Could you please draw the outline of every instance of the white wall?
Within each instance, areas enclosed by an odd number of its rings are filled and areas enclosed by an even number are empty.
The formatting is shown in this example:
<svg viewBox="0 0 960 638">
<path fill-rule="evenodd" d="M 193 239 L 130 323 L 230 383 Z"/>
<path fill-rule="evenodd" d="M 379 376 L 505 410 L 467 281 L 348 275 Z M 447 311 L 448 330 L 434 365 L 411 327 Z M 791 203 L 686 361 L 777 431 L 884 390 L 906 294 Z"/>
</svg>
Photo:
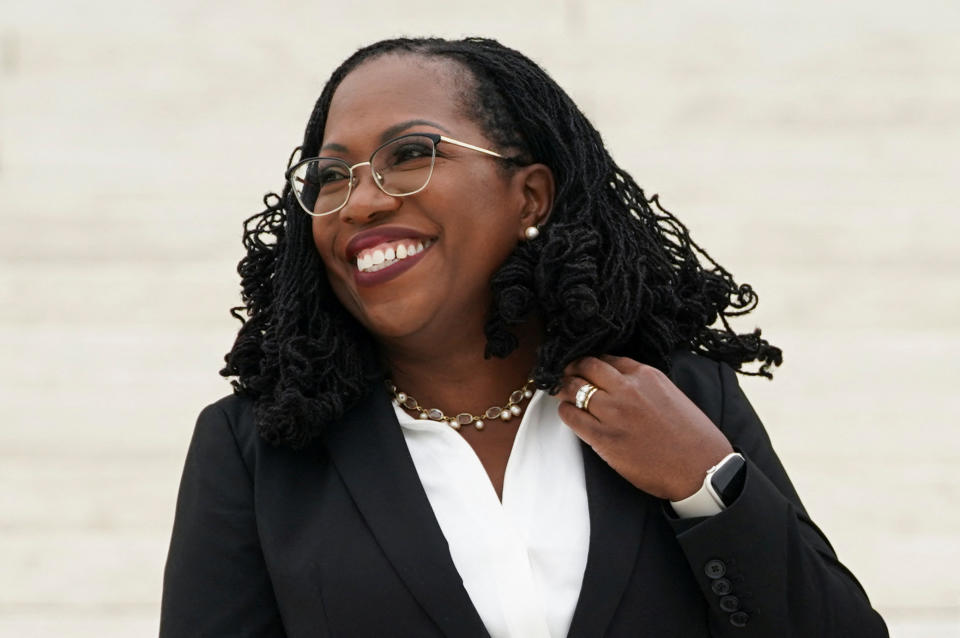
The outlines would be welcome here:
<svg viewBox="0 0 960 638">
<path fill-rule="evenodd" d="M 524 51 L 547 68 L 597 124 L 617 160 L 685 222 L 719 262 L 760 291 L 761 307 L 739 327 L 760 326 L 786 353 L 776 381 L 743 380 L 808 508 L 899 636 L 960 636 L 960 482 L 959 392 L 960 302 L 956 176 L 960 171 L 960 4 L 953 2 L 617 2 L 260 2 L 40 2 L 0 0 L 0 494 L 0 634 L 15 636 L 155 636 L 163 564 L 183 457 L 198 410 L 230 389 L 217 373 L 237 326 L 226 309 L 237 302 L 240 221 L 257 210 L 264 191 L 281 188 L 283 170 L 326 75 L 357 46 L 401 34 L 490 35 Z"/>
</svg>

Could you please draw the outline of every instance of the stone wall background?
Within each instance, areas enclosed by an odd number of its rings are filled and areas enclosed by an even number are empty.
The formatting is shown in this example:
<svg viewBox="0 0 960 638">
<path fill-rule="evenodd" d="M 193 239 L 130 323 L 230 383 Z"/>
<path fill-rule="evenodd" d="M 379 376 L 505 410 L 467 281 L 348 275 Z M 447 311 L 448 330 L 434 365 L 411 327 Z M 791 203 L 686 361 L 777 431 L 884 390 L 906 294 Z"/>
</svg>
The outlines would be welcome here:
<svg viewBox="0 0 960 638">
<path fill-rule="evenodd" d="M 196 414 L 230 388 L 217 372 L 237 326 L 226 310 L 237 301 L 240 222 L 258 208 L 263 192 L 281 187 L 284 166 L 327 74 L 355 48 L 376 39 L 401 34 L 490 35 L 522 50 L 546 67 L 598 126 L 618 162 L 691 227 L 694 237 L 741 280 L 760 291 L 761 307 L 739 327 L 760 326 L 786 353 L 776 381 L 742 380 L 809 509 L 898 636 L 960 636 L 960 525 L 958 356 L 960 352 L 960 227 L 953 184 L 960 169 L 960 4 L 948 1 L 672 2 L 374 2 L 73 2 L 0 0 L 0 559 L 0 634 L 7 636 L 155 636 L 162 574 L 179 477 Z"/>
</svg>

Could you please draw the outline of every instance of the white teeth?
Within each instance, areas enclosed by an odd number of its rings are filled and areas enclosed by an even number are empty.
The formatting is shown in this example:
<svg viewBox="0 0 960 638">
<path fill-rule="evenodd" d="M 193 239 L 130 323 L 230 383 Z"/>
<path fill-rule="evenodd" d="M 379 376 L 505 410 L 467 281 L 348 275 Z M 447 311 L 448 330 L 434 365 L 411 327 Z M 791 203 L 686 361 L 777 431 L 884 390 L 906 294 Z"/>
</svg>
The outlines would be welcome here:
<svg viewBox="0 0 960 638">
<path fill-rule="evenodd" d="M 375 272 L 388 267 L 403 259 L 420 253 L 432 244 L 432 239 L 425 242 L 412 243 L 408 245 L 398 244 L 395 248 L 391 246 L 384 249 L 376 249 L 371 252 L 365 251 L 356 257 L 356 268 L 362 272 Z"/>
</svg>

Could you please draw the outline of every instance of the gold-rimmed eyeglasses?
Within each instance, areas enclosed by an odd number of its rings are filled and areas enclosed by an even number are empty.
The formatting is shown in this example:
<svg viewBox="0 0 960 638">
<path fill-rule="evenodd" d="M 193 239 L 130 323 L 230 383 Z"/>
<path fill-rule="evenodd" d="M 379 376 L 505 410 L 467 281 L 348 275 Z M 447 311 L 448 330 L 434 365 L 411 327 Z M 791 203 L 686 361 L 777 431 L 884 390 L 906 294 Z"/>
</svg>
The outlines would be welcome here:
<svg viewBox="0 0 960 638">
<path fill-rule="evenodd" d="M 400 197 L 412 195 L 425 189 L 433 173 L 438 145 L 442 142 L 462 147 L 502 159 L 509 159 L 499 153 L 437 134 L 427 133 L 410 133 L 385 142 L 372 153 L 369 160 L 352 165 L 339 158 L 319 157 L 300 160 L 290 166 L 285 174 L 299 204 L 309 215 L 317 217 L 336 213 L 345 206 L 358 179 L 354 172 L 358 167 L 369 166 L 375 183 L 379 189 L 389 196 Z"/>
</svg>

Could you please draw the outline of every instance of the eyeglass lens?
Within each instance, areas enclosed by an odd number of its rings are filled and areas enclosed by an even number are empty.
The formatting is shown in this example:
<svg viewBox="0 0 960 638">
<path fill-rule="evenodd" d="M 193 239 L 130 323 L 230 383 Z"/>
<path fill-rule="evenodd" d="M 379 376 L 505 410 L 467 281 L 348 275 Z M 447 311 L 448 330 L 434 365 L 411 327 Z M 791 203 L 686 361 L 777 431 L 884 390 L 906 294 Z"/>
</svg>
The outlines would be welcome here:
<svg viewBox="0 0 960 638">
<path fill-rule="evenodd" d="M 424 188 L 430 179 L 434 165 L 435 151 L 434 141 L 429 137 L 412 134 L 395 139 L 376 150 L 371 159 L 371 170 L 377 186 L 385 193 L 392 196 L 403 196 L 412 194 Z M 322 215 L 334 212 L 345 205 L 350 193 L 351 168 L 344 160 L 333 158 L 316 158 L 295 166 L 290 179 L 297 198 L 305 210 L 314 215 Z"/>
</svg>

